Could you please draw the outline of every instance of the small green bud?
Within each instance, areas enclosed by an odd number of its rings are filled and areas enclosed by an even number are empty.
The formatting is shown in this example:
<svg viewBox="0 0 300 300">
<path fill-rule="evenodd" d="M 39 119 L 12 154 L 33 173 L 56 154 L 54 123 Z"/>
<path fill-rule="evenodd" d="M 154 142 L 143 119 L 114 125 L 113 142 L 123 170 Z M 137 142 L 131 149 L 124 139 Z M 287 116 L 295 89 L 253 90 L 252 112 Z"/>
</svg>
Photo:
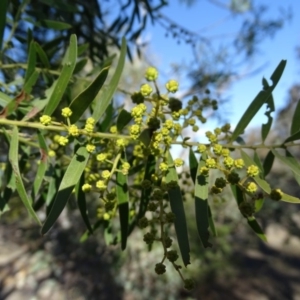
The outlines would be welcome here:
<svg viewBox="0 0 300 300">
<path fill-rule="evenodd" d="M 168 106 L 172 112 L 177 112 L 182 109 L 182 103 L 179 99 L 175 98 L 170 98 L 169 100 L 169 104 Z"/>
<path fill-rule="evenodd" d="M 138 104 L 144 103 L 144 97 L 141 92 L 136 92 L 132 94 L 131 98 L 133 103 Z"/>
<path fill-rule="evenodd" d="M 166 215 L 166 221 L 169 223 L 174 223 L 174 222 L 176 218 L 175 214 L 171 212 L 168 212 Z"/>
<path fill-rule="evenodd" d="M 158 118 L 154 117 L 153 117 L 151 118 L 150 118 L 147 124 L 149 128 L 154 129 L 152 130 L 156 130 L 160 128 L 160 120 Z"/>
<path fill-rule="evenodd" d="M 150 211 L 155 212 L 157 210 L 158 206 L 158 204 L 154 202 L 150 202 L 148 205 L 147 209 Z"/>
<path fill-rule="evenodd" d="M 155 238 L 153 233 L 149 232 L 145 234 L 143 239 L 145 242 L 145 243 L 149 245 L 153 243 Z"/>
<path fill-rule="evenodd" d="M 175 250 L 170 250 L 169 252 L 168 250 L 166 257 L 167 255 L 167 259 L 171 262 L 175 262 L 178 258 L 179 257 L 177 251 Z"/>
<path fill-rule="evenodd" d="M 141 220 L 140 218 L 138 223 L 140 228 L 146 228 L 149 224 L 149 222 L 147 218 L 146 217 L 142 217 Z"/>
<path fill-rule="evenodd" d="M 232 173 L 228 174 L 227 178 L 228 182 L 232 184 L 236 184 L 240 181 L 240 177 L 239 176 L 236 172 L 230 172 Z"/>
<path fill-rule="evenodd" d="M 215 186 L 222 189 L 223 188 L 226 186 L 227 182 L 223 177 L 218 177 L 220 178 L 216 178 L 215 182 Z"/>
<path fill-rule="evenodd" d="M 155 272 L 159 275 L 164 274 L 166 271 L 166 266 L 162 263 L 157 263 L 155 266 Z"/>
<path fill-rule="evenodd" d="M 243 216 L 247 217 L 251 217 L 254 213 L 255 211 L 255 207 L 254 203 L 251 203 L 247 201 L 243 201 L 239 206 L 239 208 L 241 212 L 243 215 Z"/>
<path fill-rule="evenodd" d="M 191 279 L 185 279 L 184 282 L 184 288 L 187 290 L 192 290 L 195 286 L 195 282 Z"/>
<path fill-rule="evenodd" d="M 169 237 L 165 237 L 163 241 L 163 243 L 166 248 L 170 248 L 172 244 L 172 239 Z"/>
<path fill-rule="evenodd" d="M 283 193 L 280 189 L 273 189 L 270 194 L 271 195 L 269 195 L 272 200 L 278 201 L 282 199 Z"/>
</svg>

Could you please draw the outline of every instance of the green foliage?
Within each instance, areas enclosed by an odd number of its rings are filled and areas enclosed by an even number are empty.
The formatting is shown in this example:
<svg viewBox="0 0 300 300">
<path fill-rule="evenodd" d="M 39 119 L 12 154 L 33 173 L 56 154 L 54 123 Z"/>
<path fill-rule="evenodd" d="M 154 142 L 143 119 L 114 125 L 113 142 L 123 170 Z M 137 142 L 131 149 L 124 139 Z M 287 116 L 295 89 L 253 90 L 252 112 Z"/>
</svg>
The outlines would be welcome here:
<svg viewBox="0 0 300 300">
<path fill-rule="evenodd" d="M 166 272 L 166 265 L 170 264 L 179 275 L 186 289 L 193 288 L 193 280 L 184 277 L 181 265 L 178 261 L 177 245 L 184 266 L 191 264 L 190 235 L 186 215 L 186 203 L 194 198 L 195 215 L 194 219 L 202 246 L 206 248 L 212 245 L 211 233 L 216 238 L 217 232 L 210 204 L 211 200 L 220 198 L 226 189 L 230 189 L 237 204 L 237 209 L 247 221 L 250 227 L 261 240 L 266 241 L 266 237 L 255 216 L 267 203 L 266 199 L 300 204 L 300 199 L 270 186 L 266 179 L 271 170 L 275 159 L 289 168 L 300 183 L 300 164 L 287 148 L 299 146 L 298 104 L 291 124 L 290 137 L 278 144 L 264 145 L 273 121 L 271 113 L 275 111 L 275 104 L 272 94 L 284 71 L 286 61 L 281 61 L 271 76 L 272 86 L 263 78 L 263 89 L 252 102 L 232 132 L 229 123 L 205 133 L 207 143 L 190 142 L 183 129 L 190 128 L 195 132 L 218 107 L 218 102 L 206 93 L 204 97 L 194 96 L 186 103 L 172 95 L 179 89 L 179 83 L 173 79 L 166 82 L 164 91 L 158 88 L 158 71 L 152 67 L 146 71 L 145 78 L 147 82 L 131 95 L 130 111 L 116 106 L 113 100 L 123 73 L 126 55 L 129 49 L 123 36 L 116 68 L 106 83 L 113 57 L 95 64 L 92 71 L 86 71 L 87 58 L 83 56 L 86 44 L 78 45 L 79 37 L 72 33 L 65 53 L 50 50 L 59 48 L 59 42 L 54 40 L 42 45 L 33 40 L 28 29 L 28 47 L 26 63 L 16 62 L 9 65 L 3 57 L 1 64 L 3 70 L 3 89 L 0 93 L 0 104 L 2 108 L 0 119 L 0 131 L 10 152 L 3 154 L 0 197 L 0 214 L 5 213 L 9 208 L 9 203 L 14 193 L 18 195 L 29 214 L 41 227 L 41 233 L 46 234 L 54 225 L 71 198 L 75 198 L 79 211 L 87 230 L 82 236 L 81 241 L 85 240 L 96 231 L 101 231 L 107 244 L 120 244 L 123 251 L 130 242 L 129 238 L 134 229 L 143 231 L 143 239 L 150 251 L 155 243 L 162 247 L 162 256 L 155 265 L 154 271 L 160 275 Z M 262 124 L 260 145 L 245 144 L 242 135 L 250 122 L 265 103 L 268 107 L 267 113 L 268 123 Z M 37 20 L 34 25 L 59 30 L 70 29 L 70 24 L 51 20 Z M 172 154 L 172 145 L 181 145 L 182 149 L 189 148 L 189 167 L 184 165 L 184 160 Z M 6 68 L 11 69 L 14 75 L 23 70 L 21 83 L 10 82 L 11 75 L 5 73 Z M 26 6 L 25 1 L 14 16 L 16 27 Z M 262 164 L 256 149 L 270 149 Z M 70 9 L 77 8 L 71 4 L 65 6 L 54 1 L 50 1 L 60 9 Z M 11 42 L 6 40 L 1 50 L 4 58 L 8 52 L 7 45 Z M 123 26 L 124 20 L 116 20 L 111 29 Z M 43 211 L 46 216 L 44 220 L 39 219 L 37 211 Z M 4 28 L 0 22 L 0 46 Z M 148 1 L 144 1 L 147 11 L 152 16 Z M 184 179 L 175 168 L 183 168 Z M 52 65 L 58 53 L 59 57 L 57 66 Z M 138 13 L 137 8 L 133 14 L 132 21 Z M 132 39 L 138 35 L 137 31 L 132 33 Z M 173 242 L 175 236 L 178 243 Z"/>
</svg>

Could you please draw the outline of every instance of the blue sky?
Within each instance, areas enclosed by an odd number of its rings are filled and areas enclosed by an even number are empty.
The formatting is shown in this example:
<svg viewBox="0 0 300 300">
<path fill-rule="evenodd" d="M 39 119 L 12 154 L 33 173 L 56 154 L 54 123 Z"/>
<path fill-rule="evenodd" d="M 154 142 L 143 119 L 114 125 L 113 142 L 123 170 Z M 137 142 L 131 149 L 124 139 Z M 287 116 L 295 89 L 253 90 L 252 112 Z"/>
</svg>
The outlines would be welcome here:
<svg viewBox="0 0 300 300">
<path fill-rule="evenodd" d="M 299 82 L 300 60 L 296 60 L 296 47 L 300 45 L 300 1 L 290 0 L 281 1 L 279 0 L 273 0 L 266 16 L 271 18 L 280 15 L 279 7 L 287 8 L 291 6 L 293 17 L 291 20 L 286 22 L 284 27 L 278 31 L 274 38 L 268 38 L 261 43 L 259 48 L 260 52 L 253 60 L 241 66 L 239 70 L 241 74 L 246 73 L 251 70 L 264 66 L 261 70 L 254 75 L 245 77 L 233 84 L 229 89 L 224 92 L 224 96 L 230 99 L 230 107 L 232 107 L 231 123 L 236 124 L 244 111 L 262 87 L 261 81 L 263 76 L 267 79 L 270 79 L 271 74 L 282 59 L 287 59 L 287 65 L 284 73 L 280 81 L 273 94 L 274 96 L 276 108 L 282 107 L 287 99 L 287 91 L 294 83 Z M 213 5 L 207 1 L 197 1 L 190 8 L 176 0 L 171 0 L 169 5 L 162 10 L 162 13 L 186 28 L 209 37 L 214 37 L 216 48 L 222 40 L 220 36 L 225 34 L 230 38 L 237 32 L 244 17 L 234 18 L 223 8 Z M 165 31 L 159 24 L 149 28 L 144 38 L 150 42 L 150 52 L 155 53 L 156 61 L 160 70 L 162 70 L 163 80 L 173 77 L 171 63 L 188 63 L 192 58 L 192 51 L 190 46 L 182 43 L 179 46 L 176 41 L 170 37 L 165 36 Z M 250 125 L 255 125 L 267 120 L 264 116 L 264 111 L 261 111 Z M 180 80 L 183 89 L 188 86 L 189 80 Z M 260 0 L 259 4 L 269 5 L 271 1 L 265 0 Z M 225 3 L 230 1 L 220 0 L 218 1 Z"/>
</svg>

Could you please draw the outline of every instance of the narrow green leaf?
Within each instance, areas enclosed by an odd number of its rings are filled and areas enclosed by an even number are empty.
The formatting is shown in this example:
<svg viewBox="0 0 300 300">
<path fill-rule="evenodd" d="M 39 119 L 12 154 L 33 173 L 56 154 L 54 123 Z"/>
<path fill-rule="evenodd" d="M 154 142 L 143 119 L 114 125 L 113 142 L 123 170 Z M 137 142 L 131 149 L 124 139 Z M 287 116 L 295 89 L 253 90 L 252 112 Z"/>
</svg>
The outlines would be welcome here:
<svg viewBox="0 0 300 300">
<path fill-rule="evenodd" d="M 299 119 L 300 113 L 300 100 L 298 100 L 297 106 L 296 106 L 292 120 L 290 132 L 291 135 L 293 135 L 300 130 L 300 117 Z"/>
<path fill-rule="evenodd" d="M 259 169 L 262 175 L 264 174 L 264 169 L 260 159 L 256 151 L 254 151 L 254 153 L 253 160 Z M 263 175 L 262 177 L 264 177 Z"/>
<path fill-rule="evenodd" d="M 121 77 L 124 66 L 126 54 L 126 48 L 127 48 L 125 39 L 123 36 L 122 41 L 121 50 L 119 59 L 115 72 L 110 81 L 107 87 L 104 88 L 102 94 L 101 92 L 101 97 L 96 98 L 96 102 L 95 109 L 93 113 L 93 117 L 96 121 L 97 122 L 102 116 L 106 110 L 106 109 L 110 103 L 115 92 L 117 88 L 119 81 Z"/>
<path fill-rule="evenodd" d="M 14 100 L 15 99 L 13 99 L 4 93 L 0 91 L 0 106 L 4 107 L 8 105 L 8 104 Z"/>
<path fill-rule="evenodd" d="M 90 231 L 86 230 L 84 234 L 80 237 L 80 243 L 81 243 L 85 242 L 90 235 L 91 235 Z M 101 219 L 97 221 L 92 227 L 93 232 L 102 225 L 104 221 Z"/>
<path fill-rule="evenodd" d="M 231 189 L 234 197 L 238 205 L 239 206 L 242 202 L 243 204 L 244 199 L 244 195 L 243 192 L 239 186 L 236 185 L 232 185 L 231 183 Z"/>
<path fill-rule="evenodd" d="M 190 250 L 186 220 L 181 192 L 181 191 L 178 185 L 178 178 L 177 173 L 174 167 L 170 167 L 166 175 L 165 180 L 166 184 L 171 183 L 177 184 L 177 186 L 173 188 L 168 190 L 168 194 L 171 208 L 172 211 L 175 215 L 175 219 L 174 224 L 181 255 L 184 265 L 187 266 L 190 262 Z M 174 163 L 170 152 L 168 152 L 168 158 L 167 163 L 170 165 L 174 165 Z"/>
<path fill-rule="evenodd" d="M 89 47 L 89 43 L 83 43 L 85 44 L 78 45 L 78 51 L 77 49 L 78 55 L 78 56 L 82 55 Z"/>
<path fill-rule="evenodd" d="M 50 69 L 50 63 L 46 53 L 45 52 L 41 46 L 36 42 L 34 42 L 35 50 L 39 57 L 42 63 L 45 67 L 45 68 Z"/>
<path fill-rule="evenodd" d="M 209 226 L 212 232 L 214 237 L 217 237 L 218 236 L 217 231 L 215 227 L 215 226 L 214 222 L 213 217 L 210 206 L 208 204 L 208 214 Z"/>
<path fill-rule="evenodd" d="M 37 79 L 38 79 L 39 75 L 38 71 L 34 70 L 31 75 L 25 83 L 23 87 L 24 90 L 26 94 L 30 95 L 31 94 L 32 88 L 36 83 Z"/>
<path fill-rule="evenodd" d="M 189 162 L 190 174 L 192 179 L 195 185 L 196 179 L 196 178 L 198 166 L 197 158 L 196 157 L 193 150 L 192 151 L 192 147 L 190 147 L 189 152 Z"/>
<path fill-rule="evenodd" d="M 282 197 L 280 201 L 291 203 L 298 204 L 300 203 L 300 199 L 296 197 L 283 193 Z"/>
<path fill-rule="evenodd" d="M 132 120 L 132 116 L 131 115 L 127 110 L 123 109 L 122 109 L 119 114 L 117 120 L 117 128 L 118 132 L 121 132 L 128 123 Z"/>
<path fill-rule="evenodd" d="M 60 101 L 66 89 L 74 70 L 76 62 L 77 56 L 77 40 L 76 35 L 72 34 L 70 40 L 70 44 L 68 49 L 64 61 L 65 59 L 61 73 L 56 83 L 52 93 L 46 107 L 43 114 L 51 116 L 59 104 Z"/>
<path fill-rule="evenodd" d="M 211 247 L 211 243 L 209 241 L 209 232 L 208 228 L 209 228 L 208 205 L 207 201 L 208 199 L 208 176 L 201 175 L 200 170 L 201 167 L 205 166 L 205 161 L 207 157 L 207 154 L 202 154 L 199 165 L 198 170 L 196 177 L 195 190 L 195 206 L 196 222 L 199 236 L 201 241 L 204 248 Z"/>
<path fill-rule="evenodd" d="M 273 118 L 271 115 L 271 113 L 275 111 L 275 106 L 274 101 L 272 93 L 267 100 L 266 102 L 267 106 L 267 111 L 266 109 L 265 115 L 267 116 L 268 120 L 266 124 L 262 124 L 261 131 L 262 141 L 265 141 L 266 137 L 267 137 L 272 125 L 273 119 Z M 266 79 L 264 78 L 263 77 L 263 82 L 264 90 L 268 90 L 270 87 Z"/>
<path fill-rule="evenodd" d="M 296 132 L 285 140 L 283 144 L 293 141 L 298 140 L 300 139 L 300 130 Z"/>
<path fill-rule="evenodd" d="M 36 222 L 40 225 L 41 225 L 41 223 L 35 212 L 32 207 L 32 199 L 28 196 L 23 183 L 19 168 L 19 156 L 18 158 L 19 152 L 18 154 L 19 149 L 18 130 L 16 126 L 14 126 L 12 134 L 11 141 L 9 149 L 9 160 L 11 164 L 15 178 L 15 180 L 16 188 L 20 197 L 28 212 Z"/>
<path fill-rule="evenodd" d="M 53 204 L 49 214 L 46 219 L 42 227 L 41 232 L 43 234 L 47 233 L 53 225 L 61 213 L 65 206 L 73 190 L 80 178 L 86 166 L 89 157 L 89 153 L 87 151 L 85 146 L 80 146 L 73 157 L 64 175 L 59 187 L 58 193 L 57 193 Z"/>
<path fill-rule="evenodd" d="M 261 199 L 256 199 L 255 202 L 255 213 L 259 212 L 262 208 L 264 203 L 264 198 L 259 198 Z"/>
<path fill-rule="evenodd" d="M 114 108 L 112 103 L 110 103 L 107 108 L 105 114 L 105 116 L 100 125 L 99 128 L 100 131 L 105 132 L 109 129 L 110 124 L 112 123 L 113 117 Z"/>
<path fill-rule="evenodd" d="M 280 161 L 286 165 L 298 176 L 300 176 L 300 169 L 298 165 L 295 165 L 295 161 L 291 156 L 285 157 L 280 154 L 275 150 L 273 149 L 272 151 L 275 157 L 280 160 Z"/>
<path fill-rule="evenodd" d="M 264 177 L 266 177 L 268 175 L 272 168 L 274 160 L 274 155 L 272 151 L 270 150 L 265 158 L 265 159 L 263 163 Z"/>
<path fill-rule="evenodd" d="M 129 217 L 129 200 L 128 183 L 128 179 L 126 174 L 125 176 L 122 172 L 118 172 L 116 176 L 116 192 L 118 204 L 119 214 L 120 219 L 121 239 L 121 246 L 122 250 L 125 250 L 126 246 L 128 233 Z M 122 154 L 123 161 L 126 161 L 125 153 Z M 119 162 L 119 167 L 117 168 L 121 169 L 121 162 Z"/>
<path fill-rule="evenodd" d="M 80 178 L 80 181 L 77 183 L 75 191 L 76 193 L 77 202 L 79 210 L 80 210 L 81 216 L 86 226 L 89 233 L 92 234 L 93 234 L 93 229 L 91 225 L 89 220 L 88 215 L 86 204 L 86 201 L 85 192 L 83 192 L 82 187 L 84 185 L 85 181 L 85 176 L 84 172 L 83 172 Z"/>
<path fill-rule="evenodd" d="M 38 132 L 38 140 L 40 148 L 41 157 L 35 177 L 32 190 L 32 197 L 35 202 L 38 193 L 44 179 L 45 174 L 47 169 L 48 163 L 47 159 L 48 155 L 48 149 L 44 136 L 41 132 Z"/>
<path fill-rule="evenodd" d="M 88 58 L 83 58 L 79 60 L 78 60 L 76 64 L 74 69 L 73 74 L 76 74 L 83 70 L 83 69 L 86 65 L 88 61 Z"/>
<path fill-rule="evenodd" d="M 264 90 L 260 91 L 253 101 L 251 103 L 241 118 L 232 134 L 231 141 L 235 141 L 237 137 L 241 134 L 248 125 L 252 119 L 260 109 L 268 100 L 279 81 L 282 74 L 286 65 L 286 60 L 282 60 L 277 67 L 273 73 L 271 77 L 271 79 L 273 83 L 267 90 Z"/>
<path fill-rule="evenodd" d="M 71 124 L 76 123 L 90 105 L 97 95 L 99 91 L 103 85 L 107 77 L 108 73 L 108 68 L 104 68 L 95 79 L 86 89 L 73 99 L 70 105 L 70 108 L 73 112 L 70 118 Z"/>
<path fill-rule="evenodd" d="M 293 164 L 299 169 L 300 169 L 300 164 L 294 156 L 286 149 L 286 157 L 288 157 Z M 294 177 L 298 184 L 300 185 L 300 175 L 295 173 L 294 171 L 293 173 Z"/>
<path fill-rule="evenodd" d="M 0 51 L 2 50 L 2 46 L 4 34 L 6 23 L 6 15 L 8 7 L 9 1 L 10 0 L 3 0 L 1 1 L 0 2 Z"/>
<path fill-rule="evenodd" d="M 63 30 L 72 28 L 73 27 L 69 24 L 63 22 L 46 19 L 40 22 L 40 24 L 44 27 L 51 29 L 58 30 Z M 38 26 L 39 23 L 35 24 Z"/>
<path fill-rule="evenodd" d="M 143 130 L 139 136 L 138 139 L 139 140 L 143 143 L 145 147 L 149 147 L 151 140 L 151 139 L 153 135 L 153 130 L 152 130 L 148 128 L 147 128 Z"/>
<path fill-rule="evenodd" d="M 27 64 L 27 68 L 24 81 L 26 85 L 26 83 L 29 79 L 35 70 L 36 64 L 36 53 L 34 41 L 31 41 L 29 48 Z"/>
<path fill-rule="evenodd" d="M 256 234 L 262 241 L 267 242 L 267 238 L 264 233 L 259 224 L 255 218 L 255 217 L 251 216 L 253 217 L 248 217 L 247 220 L 249 225 Z"/>
</svg>

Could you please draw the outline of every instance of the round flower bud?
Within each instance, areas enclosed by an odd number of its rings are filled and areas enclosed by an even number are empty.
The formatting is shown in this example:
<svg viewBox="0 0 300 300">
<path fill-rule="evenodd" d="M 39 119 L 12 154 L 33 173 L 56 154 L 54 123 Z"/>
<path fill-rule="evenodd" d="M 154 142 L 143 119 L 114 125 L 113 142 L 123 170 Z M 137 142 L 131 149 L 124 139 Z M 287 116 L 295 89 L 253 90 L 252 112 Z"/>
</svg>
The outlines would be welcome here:
<svg viewBox="0 0 300 300">
<path fill-rule="evenodd" d="M 110 202 L 106 202 L 105 205 L 105 209 L 106 211 L 110 211 L 114 209 L 115 205 L 115 203 L 111 201 Z"/>
<path fill-rule="evenodd" d="M 165 237 L 163 241 L 164 245 L 166 248 L 170 248 L 172 244 L 172 239 L 169 237 Z"/>
<path fill-rule="evenodd" d="M 151 188 L 152 184 L 150 180 L 145 179 L 141 184 L 141 185 L 143 189 L 147 189 Z"/>
<path fill-rule="evenodd" d="M 140 91 L 142 95 L 142 96 L 146 97 L 150 95 L 151 94 L 153 90 L 151 86 L 148 84 L 144 84 L 140 87 Z"/>
<path fill-rule="evenodd" d="M 170 212 L 169 211 L 166 215 L 166 221 L 169 223 L 173 223 L 174 222 L 176 217 L 174 213 Z"/>
<path fill-rule="evenodd" d="M 156 80 L 158 76 L 158 72 L 156 68 L 153 67 L 149 67 L 146 71 L 145 76 L 146 80 L 151 81 L 152 81 Z"/>
<path fill-rule="evenodd" d="M 280 189 L 273 189 L 270 194 L 271 195 L 269 195 L 272 200 L 278 201 L 282 199 L 283 193 Z"/>
<path fill-rule="evenodd" d="M 72 112 L 70 108 L 68 107 L 66 107 L 62 109 L 61 114 L 63 116 L 67 118 L 71 116 L 72 114 Z"/>
<path fill-rule="evenodd" d="M 175 250 L 170 250 L 169 252 L 168 250 L 166 257 L 167 255 L 167 259 L 171 262 L 175 262 L 178 258 L 179 257 L 177 251 Z"/>
<path fill-rule="evenodd" d="M 51 124 L 52 119 L 51 118 L 51 117 L 47 115 L 44 115 L 40 117 L 40 122 L 41 124 L 46 126 Z"/>
<path fill-rule="evenodd" d="M 107 186 L 103 180 L 100 180 L 96 182 L 96 187 L 102 191 L 106 189 L 107 187 Z"/>
<path fill-rule="evenodd" d="M 174 163 L 175 167 L 179 167 L 183 165 L 184 163 L 182 159 L 180 158 L 178 158 L 174 160 Z"/>
<path fill-rule="evenodd" d="M 250 165 L 247 170 L 247 175 L 251 177 L 254 177 L 258 175 L 259 173 L 259 169 L 258 167 L 254 165 Z"/>
<path fill-rule="evenodd" d="M 160 121 L 159 119 L 155 117 L 151 117 L 148 122 L 147 124 L 149 128 L 154 129 L 152 130 L 156 130 L 160 128 Z"/>
<path fill-rule="evenodd" d="M 91 144 L 87 144 L 86 147 L 87 152 L 92 153 L 94 152 L 96 147 L 94 146 L 96 145 Z"/>
<path fill-rule="evenodd" d="M 75 136 L 75 137 L 79 135 L 79 130 L 77 126 L 73 124 L 68 128 L 68 131 L 71 136 Z"/>
<path fill-rule="evenodd" d="M 154 202 L 150 202 L 148 205 L 147 209 L 152 212 L 156 211 L 158 207 L 158 204 Z"/>
<path fill-rule="evenodd" d="M 218 144 L 215 144 L 213 147 L 213 151 L 216 155 L 220 155 L 222 153 L 222 149 L 223 149 L 222 145 Z"/>
<path fill-rule="evenodd" d="M 207 158 L 205 162 L 207 167 L 210 168 L 216 168 L 216 160 L 213 158 Z"/>
<path fill-rule="evenodd" d="M 222 189 L 223 188 L 226 186 L 227 182 L 223 177 L 218 177 L 220 178 L 216 178 L 215 182 L 215 186 Z"/>
<path fill-rule="evenodd" d="M 104 170 L 103 172 L 102 170 L 101 176 L 103 179 L 107 179 L 111 176 L 111 172 L 108 170 Z"/>
<path fill-rule="evenodd" d="M 169 168 L 168 164 L 167 164 L 163 162 L 159 164 L 159 169 L 162 171 L 167 171 Z"/>
<path fill-rule="evenodd" d="M 58 142 L 59 145 L 63 146 L 67 145 L 69 141 L 68 138 L 64 137 L 65 136 L 60 136 Z"/>
<path fill-rule="evenodd" d="M 132 94 L 131 98 L 133 103 L 137 104 L 144 103 L 144 97 L 141 92 L 136 92 Z"/>
<path fill-rule="evenodd" d="M 214 194 L 218 194 L 222 192 L 222 188 L 216 187 L 214 184 L 211 188 L 211 193 Z"/>
<path fill-rule="evenodd" d="M 245 164 L 243 159 L 236 159 L 234 162 L 235 167 L 239 169 L 242 169 L 243 168 Z"/>
<path fill-rule="evenodd" d="M 232 173 L 228 174 L 227 178 L 228 182 L 232 184 L 236 184 L 240 181 L 240 177 L 239 176 L 236 172 L 230 172 Z"/>
<path fill-rule="evenodd" d="M 257 190 L 257 186 L 254 182 L 250 182 L 248 183 L 247 183 L 246 187 L 246 191 L 250 193 L 255 193 Z"/>
<path fill-rule="evenodd" d="M 173 93 L 177 92 L 179 87 L 179 83 L 175 80 L 170 80 L 166 83 L 166 87 L 169 92 Z"/>
<path fill-rule="evenodd" d="M 85 192 L 89 192 L 91 190 L 92 186 L 90 184 L 86 183 L 82 186 L 82 191 Z"/>
<path fill-rule="evenodd" d="M 208 176 L 209 174 L 209 168 L 208 168 L 204 166 L 205 167 L 201 167 L 200 170 L 200 174 L 204 176 Z"/>
<path fill-rule="evenodd" d="M 153 233 L 149 232 L 145 234 L 143 239 L 145 243 L 149 245 L 153 243 L 155 238 Z"/>
<path fill-rule="evenodd" d="M 243 216 L 247 217 L 251 217 L 254 213 L 255 212 L 255 208 L 254 203 L 251 203 L 247 201 L 243 201 L 239 206 L 239 208 L 241 212 L 243 215 Z"/>
<path fill-rule="evenodd" d="M 140 228 L 146 228 L 149 224 L 149 222 L 147 218 L 146 217 L 142 217 L 141 220 L 140 218 L 138 223 Z"/>
<path fill-rule="evenodd" d="M 225 157 L 223 161 L 224 166 L 229 169 L 233 166 L 234 162 L 234 159 L 229 156 L 227 157 Z"/>
<path fill-rule="evenodd" d="M 155 272 L 159 275 L 164 274 L 166 271 L 166 266 L 162 263 L 157 263 L 155 266 Z"/>
<path fill-rule="evenodd" d="M 180 111 L 182 107 L 182 103 L 179 99 L 175 98 L 170 98 L 169 100 L 169 104 L 168 106 L 172 112 L 178 112 Z"/>
<path fill-rule="evenodd" d="M 187 290 L 192 290 L 195 286 L 195 284 L 193 280 L 191 279 L 185 279 L 184 282 L 184 288 Z"/>
<path fill-rule="evenodd" d="M 206 152 L 207 148 L 206 145 L 202 144 L 200 144 L 199 146 L 198 144 L 197 150 L 201 153 L 202 153 Z"/>
</svg>

